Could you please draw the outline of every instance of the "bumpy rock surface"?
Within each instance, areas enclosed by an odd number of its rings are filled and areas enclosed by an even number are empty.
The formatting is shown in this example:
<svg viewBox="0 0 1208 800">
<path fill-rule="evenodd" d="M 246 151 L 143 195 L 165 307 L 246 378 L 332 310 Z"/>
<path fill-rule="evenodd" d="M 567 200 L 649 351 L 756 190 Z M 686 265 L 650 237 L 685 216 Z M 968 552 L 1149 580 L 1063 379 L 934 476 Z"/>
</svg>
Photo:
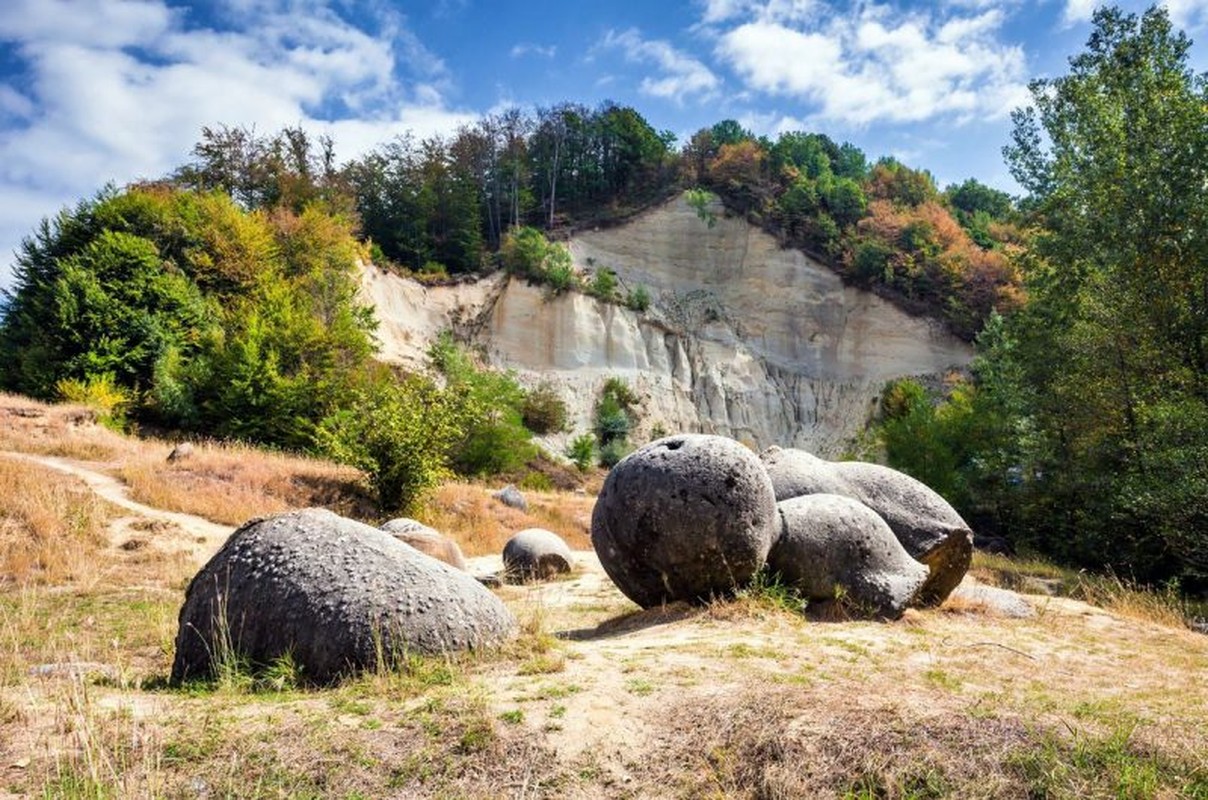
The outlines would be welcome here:
<svg viewBox="0 0 1208 800">
<path fill-rule="evenodd" d="M 322 682 L 406 653 L 438 653 L 486 646 L 506 638 L 515 629 L 515 620 L 502 602 L 470 576 L 417 551 L 384 532 L 317 508 L 249 522 L 237 531 L 191 581 L 181 611 L 171 678 L 174 683 L 211 673 L 225 637 L 234 652 L 256 664 L 267 664 L 289 652 L 308 680 Z"/>
<path fill-rule="evenodd" d="M 570 572 L 573 562 L 572 551 L 561 537 L 548 530 L 533 528 L 518 532 L 506 543 L 502 554 L 504 573 L 509 580 L 519 581 L 534 580 L 545 580 Z"/>
<path fill-rule="evenodd" d="M 390 520 L 382 525 L 381 529 L 403 542 L 426 554 L 460 570 L 467 570 L 467 565 L 460 547 L 454 542 L 432 528 L 412 519 L 403 517 Z"/>
<path fill-rule="evenodd" d="M 928 578 L 928 568 L 910 557 L 882 517 L 860 502 L 834 494 L 810 494 L 778 503 L 783 528 L 768 556 L 768 567 L 809 599 L 826 600 L 842 596 L 846 607 L 867 616 L 897 618 L 914 600 Z"/>
<path fill-rule="evenodd" d="M 972 532 L 966 523 L 946 501 L 923 483 L 888 467 L 860 462 L 827 462 L 801 450 L 772 447 L 762 453 L 760 457 L 772 482 L 777 501 L 818 493 L 837 494 L 857 500 L 872 509 L 884 519 L 910 556 L 928 566 L 931 575 L 917 598 L 920 605 L 939 605 L 964 578 L 972 557 Z"/>
<path fill-rule="evenodd" d="M 772 486 L 757 457 L 736 441 L 718 436 L 683 434 L 656 440 L 627 456 L 610 471 L 599 496 L 592 517 L 592 544 L 607 574 L 624 594 L 644 608 L 675 600 L 700 601 L 729 593 L 748 582 L 763 565 L 779 523 Z"/>
</svg>

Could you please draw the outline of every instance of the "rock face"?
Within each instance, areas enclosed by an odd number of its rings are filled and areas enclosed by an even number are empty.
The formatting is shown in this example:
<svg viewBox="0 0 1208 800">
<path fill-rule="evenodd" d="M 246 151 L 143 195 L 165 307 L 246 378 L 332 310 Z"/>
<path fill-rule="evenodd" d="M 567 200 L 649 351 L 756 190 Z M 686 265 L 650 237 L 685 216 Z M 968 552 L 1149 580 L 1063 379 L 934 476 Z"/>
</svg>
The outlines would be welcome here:
<svg viewBox="0 0 1208 800">
<path fill-rule="evenodd" d="M 654 301 L 644 314 L 573 292 L 550 299 L 543 290 L 498 274 L 473 284 L 428 288 L 369 267 L 362 275 L 363 296 L 377 307 L 384 358 L 416 366 L 423 364 L 427 345 L 445 328 L 485 351 L 494 365 L 513 369 L 529 385 L 549 381 L 567 403 L 574 432 L 550 441 L 560 451 L 569 436 L 590 429 L 593 404 L 606 378 L 622 377 L 640 397 L 638 441 L 655 428 L 726 435 L 760 448 L 779 443 L 832 455 L 865 426 L 884 382 L 908 375 L 938 375 L 969 362 L 972 350 L 927 319 L 912 317 L 874 294 L 844 285 L 836 272 L 793 250 L 782 250 L 771 236 L 715 207 L 719 222 L 710 229 L 682 196 L 614 229 L 582 233 L 569 242 L 576 267 L 588 273 L 604 268 L 614 269 L 623 288 L 646 287 Z"/>
<path fill-rule="evenodd" d="M 783 528 L 768 556 L 768 568 L 810 600 L 830 600 L 842 595 L 845 604 L 863 615 L 896 618 L 913 602 L 928 578 L 929 569 L 909 556 L 885 521 L 876 513 L 858 501 L 832 494 L 811 494 L 786 500 L 778 504 Z"/>
<path fill-rule="evenodd" d="M 388 533 L 408 545 L 459 570 L 466 571 L 467 565 L 463 554 L 457 543 L 449 539 L 434 529 L 415 520 L 406 517 L 393 519 L 383 524 L 380 529 Z"/>
<path fill-rule="evenodd" d="M 592 519 L 592 544 L 607 574 L 625 595 L 644 608 L 677 600 L 700 602 L 716 595 L 725 595 L 747 583 L 763 566 L 779 522 L 771 483 L 757 457 L 736 441 L 717 436 L 684 434 L 656 440 L 626 457 L 611 470 L 598 497 Z"/>
<path fill-rule="evenodd" d="M 946 598 L 964 577 L 972 558 L 972 532 L 966 523 L 946 501 L 923 483 L 888 467 L 860 462 L 828 462 L 803 451 L 771 447 L 759 456 L 770 478 L 778 501 L 813 494 L 837 494 L 859 501 L 882 517 L 911 557 L 927 565 L 930 570 L 928 581 L 919 594 L 919 603 L 936 606 Z"/>
<path fill-rule="evenodd" d="M 171 679 L 174 683 L 210 674 L 224 649 L 257 664 L 267 664 L 289 652 L 308 680 L 322 682 L 410 653 L 437 653 L 488 646 L 509 636 L 517 624 L 503 603 L 470 576 L 417 551 L 384 532 L 323 510 L 310 509 L 246 523 L 190 582 L 180 616 Z"/>
<path fill-rule="evenodd" d="M 566 542 L 556 534 L 545 529 L 533 528 L 520 531 L 508 540 L 502 554 L 504 573 L 509 580 L 519 581 L 534 580 L 547 580 L 561 574 L 570 573 L 573 563 L 573 554 Z"/>
</svg>

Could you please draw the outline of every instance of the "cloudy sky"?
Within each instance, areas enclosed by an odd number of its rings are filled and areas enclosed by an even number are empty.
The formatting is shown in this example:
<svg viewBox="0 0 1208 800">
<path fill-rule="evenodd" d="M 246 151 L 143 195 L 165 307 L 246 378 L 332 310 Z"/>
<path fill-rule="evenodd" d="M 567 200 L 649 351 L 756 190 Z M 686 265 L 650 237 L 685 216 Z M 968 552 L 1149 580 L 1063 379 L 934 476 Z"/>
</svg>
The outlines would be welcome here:
<svg viewBox="0 0 1208 800">
<path fill-rule="evenodd" d="M 185 161 L 203 125 L 253 126 L 265 134 L 295 124 L 334 136 L 341 158 L 353 157 L 406 130 L 427 136 L 511 105 L 548 105 L 567 100 L 593 105 L 607 99 L 636 107 L 656 128 L 672 130 L 684 138 L 697 128 L 731 117 L 758 133 L 811 129 L 860 146 L 872 157 L 889 154 L 934 173 L 942 185 L 972 176 L 1010 191 L 1014 188 L 1000 159 L 1011 109 L 1026 102 L 1028 79 L 1064 74 L 1067 58 L 1080 50 L 1087 37 L 1093 0 L 942 0 L 933 3 L 818 0 L 623 0 L 547 3 L 506 0 L 200 0 L 4 0 L 0 5 L 0 287 L 7 285 L 13 249 L 42 218 L 107 184 L 161 176 Z M 1208 28 L 1208 0 L 1169 0 L 1174 19 L 1196 39 Z M 1195 46 L 1195 67 L 1204 70 L 1207 50 Z"/>
</svg>

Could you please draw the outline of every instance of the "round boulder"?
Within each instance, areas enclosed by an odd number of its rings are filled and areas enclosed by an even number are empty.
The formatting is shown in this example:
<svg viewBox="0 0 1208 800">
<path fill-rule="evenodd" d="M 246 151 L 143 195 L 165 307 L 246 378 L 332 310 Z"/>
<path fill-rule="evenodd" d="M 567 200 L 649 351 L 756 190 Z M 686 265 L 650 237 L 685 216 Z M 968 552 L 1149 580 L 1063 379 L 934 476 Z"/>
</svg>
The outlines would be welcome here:
<svg viewBox="0 0 1208 800">
<path fill-rule="evenodd" d="M 171 679 L 174 683 L 214 673 L 219 659 L 238 658 L 264 666 L 289 653 L 307 680 L 321 683 L 413 653 L 436 654 L 488 646 L 509 637 L 517 622 L 501 601 L 470 576 L 424 554 L 380 530 L 320 509 L 310 509 L 252 521 L 236 531 L 190 583 L 180 615 Z"/>
<path fill-rule="evenodd" d="M 612 468 L 597 499 L 592 518 L 592 544 L 607 574 L 624 594 L 644 608 L 678 600 L 701 602 L 744 586 L 762 568 L 779 523 L 772 486 L 758 458 L 738 442 L 718 435 L 682 434 L 656 440 L 635 451 Z"/>
<path fill-rule="evenodd" d="M 778 503 L 783 528 L 768 556 L 768 568 L 804 596 L 813 600 L 828 600 L 841 597 L 846 607 L 864 616 L 896 618 L 913 602 L 928 578 L 928 568 L 910 557 L 881 517 L 863 504 L 849 498 L 830 494 L 811 494 Z"/>
<path fill-rule="evenodd" d="M 971 563 L 973 544 L 971 529 L 947 501 L 920 481 L 888 467 L 862 462 L 828 462 L 801 450 L 771 447 L 760 455 L 779 501 L 812 494 L 836 494 L 860 501 L 882 517 L 911 557 L 927 565 L 930 571 L 928 581 L 916 599 L 919 605 L 938 605 L 959 585 Z"/>
<path fill-rule="evenodd" d="M 432 557 L 463 571 L 468 568 L 460 547 L 453 541 L 432 528 L 412 519 L 403 517 L 390 520 L 382 525 L 380 529 L 390 534 L 399 540 Z"/>
<path fill-rule="evenodd" d="M 519 531 L 507 541 L 502 554 L 504 573 L 510 581 L 546 580 L 571 571 L 573 560 L 572 551 L 561 537 L 551 531 L 536 528 Z"/>
</svg>

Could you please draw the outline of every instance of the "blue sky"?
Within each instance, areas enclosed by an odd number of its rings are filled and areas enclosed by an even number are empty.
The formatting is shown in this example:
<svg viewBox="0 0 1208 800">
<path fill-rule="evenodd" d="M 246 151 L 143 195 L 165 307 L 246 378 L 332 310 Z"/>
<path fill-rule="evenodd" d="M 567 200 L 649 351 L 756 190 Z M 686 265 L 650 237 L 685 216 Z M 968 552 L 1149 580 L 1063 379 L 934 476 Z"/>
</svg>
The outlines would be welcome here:
<svg viewBox="0 0 1208 800">
<path fill-rule="evenodd" d="M 1085 41 L 1094 4 L 1085 0 L 948 0 L 933 3 L 806 0 L 619 0 L 549 4 L 503 0 L 431 0 L 425 3 L 372 0 L 4 0 L 0 5 L 0 287 L 8 285 L 12 251 L 40 219 L 110 183 L 159 176 L 184 162 L 203 125 L 247 125 L 267 134 L 291 124 L 334 136 L 341 159 L 356 156 L 409 129 L 422 136 L 439 133 L 509 106 L 547 105 L 567 100 L 593 105 L 607 99 L 634 106 L 656 127 L 685 136 L 720 119 L 735 118 L 759 134 L 810 129 L 932 171 L 942 185 L 972 176 L 1010 191 L 1015 189 L 1001 160 L 1011 109 L 1027 101 L 1026 84 L 1031 78 L 1060 75 Z M 1175 21 L 1197 39 L 1208 25 L 1208 0 L 1171 0 L 1167 5 Z M 1196 44 L 1193 66 L 1204 70 L 1207 50 Z"/>
</svg>

